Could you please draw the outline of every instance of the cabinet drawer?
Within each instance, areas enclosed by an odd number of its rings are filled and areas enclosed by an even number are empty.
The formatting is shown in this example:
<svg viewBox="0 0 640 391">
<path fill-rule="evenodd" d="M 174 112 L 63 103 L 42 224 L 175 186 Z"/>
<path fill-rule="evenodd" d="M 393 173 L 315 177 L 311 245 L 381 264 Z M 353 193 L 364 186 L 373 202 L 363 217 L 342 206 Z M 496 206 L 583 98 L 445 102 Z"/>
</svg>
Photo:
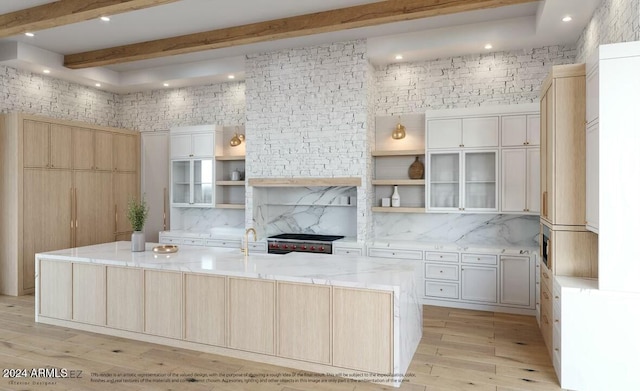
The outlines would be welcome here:
<svg viewBox="0 0 640 391">
<path fill-rule="evenodd" d="M 482 264 L 493 265 L 497 265 L 497 255 L 475 254 L 462 254 L 462 262 L 465 263 Z"/>
<path fill-rule="evenodd" d="M 199 246 L 204 246 L 205 242 L 205 240 L 203 239 L 194 239 L 186 238 L 182 240 L 182 244 L 188 245 Z"/>
<path fill-rule="evenodd" d="M 205 244 L 206 246 L 211 247 L 218 247 L 237 248 L 241 248 L 241 241 L 239 240 L 207 240 Z"/>
<path fill-rule="evenodd" d="M 451 265 L 437 264 L 425 263 L 425 278 L 434 279 L 446 280 L 450 280 L 457 281 L 459 278 L 459 269 L 457 265 Z"/>
<path fill-rule="evenodd" d="M 369 251 L 369 256 L 373 257 L 396 258 L 400 259 L 423 260 L 422 251 L 416 250 L 397 250 L 385 248 L 384 249 L 376 248 L 370 248 Z"/>
<path fill-rule="evenodd" d="M 426 259 L 427 261 L 450 262 L 458 262 L 459 258 L 459 254 L 457 253 L 435 252 L 426 252 Z"/>
<path fill-rule="evenodd" d="M 248 249 L 250 253 L 267 253 L 267 246 L 266 242 L 250 242 L 248 245 Z"/>
<path fill-rule="evenodd" d="M 545 267 L 541 265 L 541 279 L 543 283 L 543 285 L 546 285 L 549 290 L 552 286 L 551 276 L 551 272 Z"/>
<path fill-rule="evenodd" d="M 332 253 L 335 255 L 346 255 L 359 256 L 363 255 L 362 253 L 362 249 L 356 248 L 338 248 L 334 247 Z"/>
<path fill-rule="evenodd" d="M 182 239 L 173 237 L 160 237 L 158 241 L 162 244 L 182 244 Z"/>
<path fill-rule="evenodd" d="M 429 281 L 425 281 L 425 296 L 447 298 L 458 299 L 458 284 L 454 283 L 448 283 Z"/>
</svg>

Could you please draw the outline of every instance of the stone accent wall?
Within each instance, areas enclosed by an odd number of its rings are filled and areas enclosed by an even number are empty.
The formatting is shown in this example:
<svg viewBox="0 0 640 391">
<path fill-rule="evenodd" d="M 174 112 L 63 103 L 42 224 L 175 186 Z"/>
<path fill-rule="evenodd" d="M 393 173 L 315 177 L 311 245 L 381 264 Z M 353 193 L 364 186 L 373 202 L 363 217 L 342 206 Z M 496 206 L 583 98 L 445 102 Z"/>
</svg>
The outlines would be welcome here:
<svg viewBox="0 0 640 391">
<path fill-rule="evenodd" d="M 413 63 L 397 63 L 376 69 L 376 80 L 377 92 L 376 115 L 393 115 L 424 112 L 430 109 L 441 109 L 471 107 L 486 105 L 522 104 L 536 102 L 539 98 L 539 89 L 551 66 L 575 62 L 576 51 L 575 47 L 559 46 L 550 46 L 534 49 L 471 55 Z"/>
<path fill-rule="evenodd" d="M 577 62 L 586 62 L 587 58 L 593 53 L 597 46 L 604 44 L 634 41 L 640 40 L 640 1 L 636 0 L 602 0 L 602 5 L 595 11 L 591 20 L 586 26 L 577 43 Z"/>
<path fill-rule="evenodd" d="M 245 82 L 231 82 L 210 85 L 158 90 L 126 94 L 122 95 L 118 106 L 120 121 L 123 127 L 140 131 L 166 130 L 172 127 L 207 124 L 234 125 L 242 125 L 245 121 Z"/>
<path fill-rule="evenodd" d="M 84 86 L 47 76 L 20 70 L 5 66 L 0 66 L 0 113 L 18 112 L 60 119 L 78 121 L 105 126 L 119 127 L 120 125 L 117 107 L 120 99 L 119 95 Z"/>
</svg>

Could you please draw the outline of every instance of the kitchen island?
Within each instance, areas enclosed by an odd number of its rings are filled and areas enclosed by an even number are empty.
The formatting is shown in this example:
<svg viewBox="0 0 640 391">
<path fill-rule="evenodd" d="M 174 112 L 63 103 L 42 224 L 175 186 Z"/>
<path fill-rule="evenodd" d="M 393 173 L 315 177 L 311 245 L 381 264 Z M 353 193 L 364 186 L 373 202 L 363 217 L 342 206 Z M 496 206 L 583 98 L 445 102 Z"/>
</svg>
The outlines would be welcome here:
<svg viewBox="0 0 640 391">
<path fill-rule="evenodd" d="M 244 256 L 236 249 L 180 246 L 178 253 L 160 255 L 151 251 L 155 244 L 148 244 L 144 252 L 131 252 L 130 242 L 117 242 L 36 254 L 36 321 L 44 323 L 257 361 L 288 367 L 399 386 L 421 338 L 422 328 L 422 308 L 419 303 L 414 276 L 416 264 L 376 258 L 298 253 L 279 255 L 269 254 Z"/>
</svg>

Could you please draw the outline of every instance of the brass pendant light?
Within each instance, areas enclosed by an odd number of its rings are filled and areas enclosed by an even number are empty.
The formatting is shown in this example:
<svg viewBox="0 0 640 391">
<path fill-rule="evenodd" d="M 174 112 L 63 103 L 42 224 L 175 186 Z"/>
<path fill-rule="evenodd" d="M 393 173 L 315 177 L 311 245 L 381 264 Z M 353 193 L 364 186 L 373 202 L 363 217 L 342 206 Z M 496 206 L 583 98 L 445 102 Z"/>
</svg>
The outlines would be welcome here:
<svg viewBox="0 0 640 391">
<path fill-rule="evenodd" d="M 245 135 L 243 134 L 238 134 L 239 127 L 237 126 L 236 125 L 234 135 L 231 139 L 229 144 L 230 144 L 231 147 L 235 147 L 240 145 L 245 139 Z"/>
<path fill-rule="evenodd" d="M 402 125 L 400 121 L 400 117 L 398 117 L 398 122 L 392 133 L 392 138 L 396 140 L 403 139 L 406 135 L 405 126 Z"/>
</svg>

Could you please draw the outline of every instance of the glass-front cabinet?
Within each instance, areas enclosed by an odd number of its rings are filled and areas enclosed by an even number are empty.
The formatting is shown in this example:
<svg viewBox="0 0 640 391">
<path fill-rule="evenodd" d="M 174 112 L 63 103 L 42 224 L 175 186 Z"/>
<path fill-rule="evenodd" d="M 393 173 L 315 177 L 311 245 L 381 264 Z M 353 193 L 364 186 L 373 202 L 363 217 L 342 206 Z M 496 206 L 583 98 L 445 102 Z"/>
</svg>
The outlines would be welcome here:
<svg viewBox="0 0 640 391">
<path fill-rule="evenodd" d="M 173 160 L 171 163 L 171 204 L 175 207 L 214 207 L 213 190 L 213 159 L 187 159 L 185 160 Z"/>
<path fill-rule="evenodd" d="M 429 153 L 429 176 L 427 185 L 428 207 L 429 211 L 470 211 L 477 212 L 498 210 L 497 162 L 498 156 L 497 150 L 483 150 L 481 151 L 441 151 Z"/>
</svg>

